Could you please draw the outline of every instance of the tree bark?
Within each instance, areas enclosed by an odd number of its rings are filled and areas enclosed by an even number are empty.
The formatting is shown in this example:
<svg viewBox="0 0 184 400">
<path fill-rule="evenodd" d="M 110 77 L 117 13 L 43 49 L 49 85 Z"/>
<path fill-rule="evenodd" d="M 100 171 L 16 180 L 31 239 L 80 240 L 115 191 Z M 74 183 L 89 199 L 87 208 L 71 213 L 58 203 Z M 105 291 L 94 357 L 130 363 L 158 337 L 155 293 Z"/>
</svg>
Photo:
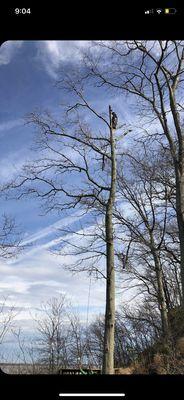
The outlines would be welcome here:
<svg viewBox="0 0 184 400">
<path fill-rule="evenodd" d="M 182 302 L 181 307 L 182 305 L 183 314 L 184 316 L 184 135 L 180 119 L 180 115 L 177 109 L 177 102 L 175 97 L 176 93 L 176 85 L 173 87 L 169 87 L 169 93 L 170 105 L 174 123 L 178 141 L 178 149 L 177 153 L 173 157 L 175 172 L 176 182 L 176 209 L 178 228 L 179 233 L 180 251 L 180 269 L 182 292 Z"/>
<path fill-rule="evenodd" d="M 115 279 L 114 256 L 114 249 L 113 226 L 113 208 L 115 200 L 116 186 L 116 164 L 114 131 L 112 127 L 112 117 L 111 119 L 112 111 L 110 105 L 109 108 L 110 132 L 111 154 L 111 187 L 109 197 L 106 208 L 105 226 L 106 232 L 106 298 L 105 324 L 104 341 L 103 363 L 102 372 L 104 374 L 114 374 L 114 345 L 115 323 Z"/>
<path fill-rule="evenodd" d="M 184 172 L 183 168 L 179 168 L 179 167 L 175 165 L 176 181 L 176 204 L 177 218 L 179 234 L 180 252 L 180 268 L 182 292 L 182 304 L 183 314 L 184 312 Z"/>
<path fill-rule="evenodd" d="M 158 302 L 160 310 L 161 320 L 162 324 L 163 342 L 168 345 L 170 335 L 170 331 L 168 319 L 168 313 L 166 301 L 165 297 L 164 286 L 162 268 L 160 264 L 160 261 L 157 256 L 156 251 L 153 250 L 153 254 L 155 266 L 156 274 L 158 289 Z"/>
</svg>

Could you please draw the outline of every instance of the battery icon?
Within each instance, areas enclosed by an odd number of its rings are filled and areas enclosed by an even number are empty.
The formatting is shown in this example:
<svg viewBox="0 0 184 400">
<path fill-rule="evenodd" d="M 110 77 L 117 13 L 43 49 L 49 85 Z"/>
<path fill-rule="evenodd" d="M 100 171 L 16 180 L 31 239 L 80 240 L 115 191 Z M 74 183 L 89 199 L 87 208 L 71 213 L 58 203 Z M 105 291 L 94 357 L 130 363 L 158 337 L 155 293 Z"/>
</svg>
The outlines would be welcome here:
<svg viewBox="0 0 184 400">
<path fill-rule="evenodd" d="M 165 10 L 165 14 L 170 14 L 168 15 L 174 14 L 178 11 L 174 8 L 165 8 L 164 12 Z"/>
</svg>

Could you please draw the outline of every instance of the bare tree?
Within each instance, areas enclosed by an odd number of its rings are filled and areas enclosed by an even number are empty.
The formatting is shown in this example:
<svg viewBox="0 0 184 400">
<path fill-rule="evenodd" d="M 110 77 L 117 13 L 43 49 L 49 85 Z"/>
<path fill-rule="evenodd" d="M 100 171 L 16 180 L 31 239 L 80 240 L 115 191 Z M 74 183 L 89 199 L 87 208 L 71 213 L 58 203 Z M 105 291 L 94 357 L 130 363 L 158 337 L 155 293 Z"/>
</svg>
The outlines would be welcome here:
<svg viewBox="0 0 184 400">
<path fill-rule="evenodd" d="M 105 330 L 104 316 L 100 315 L 99 314 L 91 324 L 87 327 L 86 338 L 86 351 L 88 362 L 90 365 L 95 366 L 99 368 L 101 368 L 103 363 L 103 359 L 104 339 L 104 328 Z"/>
<path fill-rule="evenodd" d="M 13 323 L 15 318 L 18 313 L 14 305 L 9 305 L 8 302 L 8 297 L 3 297 L 0 302 L 0 352 L 1 362 L 2 362 L 7 359 L 7 351 L 3 351 L 3 344 L 5 344 L 7 338 L 13 327 Z"/>
<path fill-rule="evenodd" d="M 162 329 L 161 325 L 161 321 L 158 309 L 153 307 L 152 298 L 144 302 L 138 303 L 132 307 L 124 304 L 117 309 L 115 321 L 115 368 L 121 368 L 130 366 L 134 362 L 138 361 L 141 357 L 142 352 L 145 350 L 151 355 L 156 350 L 154 350 L 160 339 Z M 87 349 L 90 361 L 94 365 L 99 368 L 101 367 L 103 356 L 103 340 L 105 324 L 103 316 L 99 315 L 88 327 L 87 340 Z"/>
<path fill-rule="evenodd" d="M 184 109 L 184 105 L 182 100 L 184 67 L 184 45 L 183 41 L 168 40 L 150 41 L 142 41 L 135 40 L 131 41 L 98 42 L 93 44 L 101 49 L 101 57 L 98 57 L 98 52 L 87 52 L 84 58 L 86 67 L 84 79 L 91 80 L 98 86 L 106 87 L 120 93 L 130 95 L 137 99 L 137 103 L 133 105 L 135 113 L 136 107 L 140 117 L 142 126 L 147 123 L 151 127 L 155 127 L 157 131 L 157 138 L 161 136 L 163 141 L 163 146 L 167 142 L 169 146 L 174 168 L 176 188 L 176 207 L 179 236 L 181 260 L 180 264 L 181 268 L 181 272 L 183 311 L 184 309 L 184 200 L 184 139 L 182 123 L 182 114 Z M 152 135 L 151 129 L 149 127 L 149 134 Z"/>
<path fill-rule="evenodd" d="M 38 355 L 36 343 L 35 339 L 28 337 L 24 336 L 22 329 L 18 328 L 19 329 L 13 329 L 13 334 L 16 341 L 17 347 L 18 347 L 15 352 L 15 356 L 18 372 L 20 374 L 30 374 L 43 373 L 43 368 L 41 371 L 40 365 L 38 362 Z M 45 369 L 47 370 L 47 365 Z"/>
<path fill-rule="evenodd" d="M 115 276 L 113 222 L 113 209 L 115 201 L 116 183 L 115 133 L 117 126 L 117 117 L 110 107 L 108 117 L 93 108 L 85 99 L 82 89 L 78 83 L 76 86 L 68 75 L 64 82 L 66 87 L 77 99 L 75 104 L 67 107 L 67 112 L 62 117 L 62 122 L 57 121 L 48 113 L 41 115 L 32 113 L 27 120 L 38 128 L 37 143 L 39 150 L 43 155 L 39 160 L 24 166 L 22 175 L 7 186 L 18 190 L 18 198 L 27 195 L 33 195 L 45 201 L 45 212 L 56 210 L 60 212 L 74 208 L 83 209 L 85 213 L 97 214 L 103 216 L 105 220 L 104 233 L 106 248 L 104 253 L 106 261 L 106 308 L 104 343 L 103 373 L 113 374 L 115 299 Z M 94 132 L 85 119 L 87 115 L 94 119 L 95 132 L 99 123 L 99 133 Z"/>
<path fill-rule="evenodd" d="M 16 257 L 23 249 L 24 247 L 22 244 L 22 236 L 20 230 L 16 224 L 14 218 L 10 217 L 5 214 L 1 216 L 0 227 L 0 257 L 3 259 L 7 259 L 12 257 Z"/>
<path fill-rule="evenodd" d="M 151 296 L 139 304 L 132 306 L 120 306 L 117 315 L 118 329 L 123 329 L 124 337 L 125 350 L 125 354 L 127 359 L 127 365 L 133 361 L 138 360 L 142 352 L 146 349 L 153 351 L 155 344 L 158 345 L 162 329 L 161 325 L 161 321 L 158 309 L 153 306 L 153 301 Z"/>
<path fill-rule="evenodd" d="M 63 365 L 65 366 L 66 364 L 65 354 L 66 356 L 65 348 L 67 340 L 67 333 L 65 325 L 66 313 L 66 303 L 65 296 L 63 295 L 58 298 L 52 298 L 41 307 L 42 317 L 35 317 L 36 325 L 37 325 L 36 329 L 39 335 L 37 343 L 37 350 L 39 354 L 38 361 L 47 366 L 49 373 L 57 373 L 59 368 Z"/>
<path fill-rule="evenodd" d="M 126 257 L 120 252 L 119 257 L 126 271 L 127 264 L 130 267 L 129 276 L 134 276 L 134 279 L 138 281 L 138 286 L 146 288 L 147 292 L 157 299 L 161 316 L 164 341 L 168 342 L 170 335 L 166 295 L 166 283 L 164 279 L 163 267 L 162 248 L 163 240 L 166 243 L 167 222 L 170 217 L 170 210 L 168 204 L 167 196 L 165 195 L 167 188 L 155 181 L 155 171 L 158 160 L 158 156 L 156 160 L 151 157 L 151 151 L 143 151 L 137 154 L 130 152 L 123 156 L 123 163 L 127 172 L 122 174 L 121 162 L 119 165 L 118 180 L 118 187 L 123 199 L 127 201 L 130 209 L 130 215 L 126 216 L 122 211 L 117 211 L 116 216 L 122 225 L 127 233 L 128 246 Z"/>
<path fill-rule="evenodd" d="M 68 362 L 69 366 L 77 367 L 78 368 L 82 368 L 87 364 L 86 339 L 86 335 L 85 328 L 81 322 L 79 317 L 76 313 L 72 312 L 72 306 L 71 308 L 67 314 L 69 323 L 68 326 Z"/>
<path fill-rule="evenodd" d="M 2 344 L 5 337 L 10 330 L 12 326 L 12 323 L 14 319 L 17 314 L 17 312 L 15 308 L 15 306 L 11 305 L 12 306 L 8 306 L 7 302 L 8 298 L 7 297 L 3 297 L 0 303 L 0 327 L 1 325 L 0 332 L 0 345 Z"/>
</svg>

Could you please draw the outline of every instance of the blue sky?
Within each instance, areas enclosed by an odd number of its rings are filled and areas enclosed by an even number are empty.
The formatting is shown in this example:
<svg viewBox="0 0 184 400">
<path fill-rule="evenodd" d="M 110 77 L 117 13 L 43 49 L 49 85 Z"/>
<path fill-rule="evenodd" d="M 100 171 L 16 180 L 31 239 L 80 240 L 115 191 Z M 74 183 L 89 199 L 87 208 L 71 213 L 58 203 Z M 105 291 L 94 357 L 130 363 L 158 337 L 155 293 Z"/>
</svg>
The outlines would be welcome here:
<svg viewBox="0 0 184 400">
<path fill-rule="evenodd" d="M 0 153 L 0 179 L 1 183 L 12 177 L 15 172 L 19 172 L 23 164 L 33 156 L 30 150 L 33 140 L 34 133 L 32 127 L 25 125 L 24 116 L 35 109 L 50 109 L 59 116 L 59 104 L 68 99 L 63 94 L 54 84 L 58 77 L 60 66 L 73 63 L 77 65 L 79 61 L 79 54 L 77 48 L 83 48 L 88 46 L 88 42 L 24 41 L 4 42 L 0 49 L 0 101 L 1 105 L 0 114 L 0 136 L 1 140 Z M 77 224 L 85 219 L 74 210 L 66 215 L 49 214 L 45 217 L 41 216 L 40 205 L 35 199 L 7 200 L 0 198 L 0 207 L 1 211 L 12 215 L 23 230 L 25 243 L 32 243 L 32 247 L 16 258 L 8 261 L 0 260 L 0 296 L 8 296 L 7 305 L 14 304 L 22 310 L 16 317 L 16 324 L 24 329 L 27 334 L 31 332 L 31 324 L 30 309 L 33 314 L 42 301 L 47 301 L 50 297 L 57 296 L 61 293 L 65 293 L 78 310 L 82 320 L 86 321 L 86 315 L 89 286 L 89 277 L 84 274 L 72 276 L 70 272 L 62 268 L 63 260 L 58 256 L 50 253 L 56 233 L 57 227 L 71 227 L 77 230 Z M 101 280 L 93 283 L 93 295 L 90 300 L 90 318 L 104 311 L 105 297 L 105 283 Z M 95 106 L 100 105 L 104 110 L 108 110 L 109 101 L 105 92 L 101 91 L 97 98 L 95 91 L 91 89 L 89 95 Z M 126 106 L 121 114 L 124 121 L 129 122 L 130 118 L 129 106 L 126 99 Z M 121 107 L 118 96 L 112 96 L 111 103 L 120 114 Z M 65 255 L 64 260 L 65 264 L 70 263 L 71 259 Z"/>
<path fill-rule="evenodd" d="M 31 315 L 40 307 L 40 303 L 60 294 L 64 293 L 78 311 L 82 321 L 86 323 L 87 306 L 89 287 L 89 277 L 84 273 L 73 275 L 62 266 L 75 261 L 74 257 L 66 255 L 68 247 L 63 245 L 63 257 L 50 252 L 54 248 L 56 237 L 61 244 L 62 234 L 58 232 L 58 228 L 63 229 L 81 230 L 80 225 L 86 226 L 86 229 L 93 229 L 93 220 L 80 214 L 80 211 L 74 210 L 62 214 L 50 213 L 45 216 L 41 216 L 40 204 L 36 199 L 24 198 L 18 201 L 12 199 L 6 200 L 0 197 L 0 208 L 2 213 L 11 214 L 22 229 L 24 236 L 24 243 L 33 245 L 16 258 L 7 261 L 0 259 L 0 298 L 7 295 L 7 306 L 14 305 L 21 310 L 16 317 L 15 324 L 17 328 L 21 327 L 28 337 L 32 334 L 33 328 Z M 35 135 L 33 127 L 25 124 L 24 116 L 36 109 L 48 109 L 60 119 L 61 103 L 72 102 L 71 95 L 64 93 L 56 87 L 55 83 L 60 76 L 61 69 L 71 65 L 77 68 L 80 62 L 80 51 L 89 47 L 89 41 L 10 41 L 4 43 L 0 48 L 0 104 L 0 136 L 1 140 L 0 153 L 0 183 L 4 183 L 20 172 L 21 168 L 27 161 L 36 157 L 35 153 L 30 151 Z M 118 115 L 120 123 L 135 125 L 133 135 L 138 133 L 138 124 L 137 115 L 133 109 L 137 101 L 132 96 L 127 98 L 117 93 L 107 93 L 103 88 L 97 89 L 91 87 L 88 91 L 88 98 L 94 107 L 106 112 L 110 103 Z M 105 282 L 101 279 L 93 282 L 93 288 L 89 306 L 89 321 L 97 314 L 103 313 L 105 304 Z M 118 287 L 117 303 L 129 301 L 131 294 L 123 292 Z M 67 238 L 75 244 L 79 239 L 71 234 Z M 90 125 L 95 126 L 93 119 L 89 119 Z M 132 211 L 126 207 L 127 213 Z M 128 138 L 123 146 L 128 144 Z M 9 348 L 12 340 L 10 337 Z M 155 46 L 155 52 L 159 50 Z"/>
<path fill-rule="evenodd" d="M 64 235 L 58 229 L 70 229 L 80 232 L 81 226 L 85 226 L 85 232 L 93 230 L 95 225 L 92 216 L 85 216 L 78 210 L 73 209 L 63 213 L 49 213 L 43 217 L 40 203 L 34 198 L 22 198 L 21 200 L 5 199 L 0 196 L 0 204 L 1 214 L 6 213 L 14 217 L 24 236 L 24 244 L 31 244 L 31 247 L 27 249 L 15 259 L 6 260 L 0 259 L 0 301 L 5 295 L 7 307 L 15 305 L 19 311 L 15 319 L 14 325 L 17 330 L 20 326 L 28 339 L 34 332 L 34 325 L 32 317 L 39 309 L 41 303 L 65 293 L 67 298 L 80 315 L 81 321 L 86 324 L 90 277 L 85 273 L 73 274 L 62 266 L 69 265 L 78 259 L 67 254 L 70 250 L 68 245 L 62 245 L 62 255 L 53 254 L 52 250 L 55 246 L 57 240 L 60 246 Z M 0 48 L 0 136 L 1 140 L 0 153 L 0 185 L 19 173 L 23 165 L 27 162 L 36 158 L 37 154 L 31 150 L 35 136 L 35 131 L 33 127 L 25 124 L 25 115 L 35 110 L 50 110 L 59 120 L 61 113 L 61 103 L 73 103 L 72 94 L 66 94 L 54 84 L 61 76 L 61 70 L 71 66 L 78 69 L 81 60 L 80 51 L 89 47 L 88 41 L 7 41 Z M 138 116 L 135 111 L 138 99 L 132 96 L 128 97 L 118 93 L 106 91 L 102 88 L 88 87 L 86 96 L 94 108 L 107 113 L 109 104 L 118 115 L 120 125 L 125 123 L 134 127 L 129 140 L 129 134 L 122 145 L 125 149 L 131 141 L 131 137 L 135 137 L 143 125 L 143 118 L 140 126 Z M 89 305 L 89 322 L 98 314 L 104 312 L 105 304 L 105 280 L 92 281 L 92 292 Z M 116 304 L 129 302 L 132 297 L 132 291 L 123 290 L 122 283 L 118 282 Z M 13 336 L 10 335 L 0 350 L 6 354 L 7 348 L 11 359 L 11 349 L 13 345 Z M 93 129 L 101 129 L 99 121 L 97 126 L 94 118 L 88 117 L 88 122 Z M 79 238 L 69 233 L 66 238 L 74 244 L 78 242 Z M 123 210 L 129 214 L 132 212 L 131 207 L 123 203 Z M 155 129 L 157 122 L 149 129 Z M 118 144 L 118 152 L 121 145 L 121 140 Z M 106 267 L 103 260 L 101 267 Z M 157 52 L 157 46 L 153 51 Z M 86 239 L 82 239 L 85 245 Z"/>
</svg>

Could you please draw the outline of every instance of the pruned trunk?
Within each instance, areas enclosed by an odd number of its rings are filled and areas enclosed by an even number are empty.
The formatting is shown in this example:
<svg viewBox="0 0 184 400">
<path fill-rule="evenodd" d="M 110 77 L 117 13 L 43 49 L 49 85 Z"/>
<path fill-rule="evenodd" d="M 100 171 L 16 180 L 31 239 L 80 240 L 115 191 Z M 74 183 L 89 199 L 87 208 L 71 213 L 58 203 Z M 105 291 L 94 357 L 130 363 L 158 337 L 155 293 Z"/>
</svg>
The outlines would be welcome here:
<svg viewBox="0 0 184 400">
<path fill-rule="evenodd" d="M 107 206 L 106 219 L 106 237 L 107 241 L 106 245 L 107 259 L 107 269 L 106 292 L 106 300 L 105 323 L 104 343 L 103 366 L 103 374 L 114 374 L 114 341 L 115 319 L 115 282 L 114 259 L 114 248 L 113 241 L 112 222 L 112 218 L 111 205 Z"/>
<path fill-rule="evenodd" d="M 104 344 L 102 374 L 114 374 L 114 345 L 115 323 L 115 279 L 114 256 L 114 249 L 113 226 L 113 208 L 115 200 L 116 180 L 116 170 L 115 147 L 114 132 L 112 128 L 111 112 L 111 107 L 109 107 L 110 131 L 111 155 L 111 188 L 109 197 L 106 208 L 105 228 L 106 230 L 106 300 L 105 321 Z"/>
</svg>

